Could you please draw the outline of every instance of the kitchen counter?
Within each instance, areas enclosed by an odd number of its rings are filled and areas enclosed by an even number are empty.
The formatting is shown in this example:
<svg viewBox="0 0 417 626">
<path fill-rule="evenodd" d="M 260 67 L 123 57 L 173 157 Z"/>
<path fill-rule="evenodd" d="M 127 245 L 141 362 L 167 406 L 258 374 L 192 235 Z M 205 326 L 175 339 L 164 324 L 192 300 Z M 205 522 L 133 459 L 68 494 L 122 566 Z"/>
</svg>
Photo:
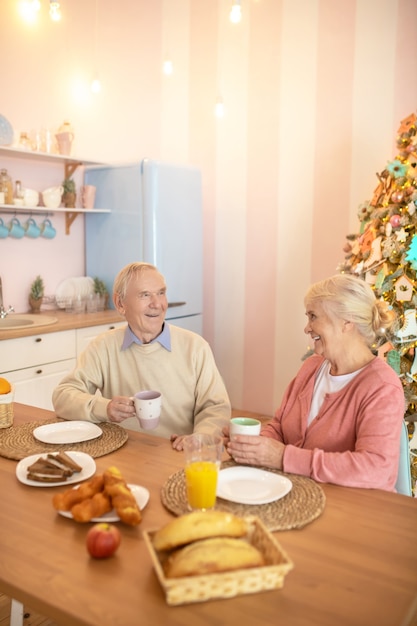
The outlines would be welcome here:
<svg viewBox="0 0 417 626">
<path fill-rule="evenodd" d="M 41 314 L 52 316 L 57 318 L 57 322 L 50 325 L 29 327 L 18 329 L 0 330 L 0 341 L 3 340 L 56 332 L 105 324 L 118 323 L 123 322 L 125 319 L 114 310 L 107 310 L 95 313 L 73 314 L 59 309 L 57 310 L 49 310 L 41 311 Z"/>
</svg>

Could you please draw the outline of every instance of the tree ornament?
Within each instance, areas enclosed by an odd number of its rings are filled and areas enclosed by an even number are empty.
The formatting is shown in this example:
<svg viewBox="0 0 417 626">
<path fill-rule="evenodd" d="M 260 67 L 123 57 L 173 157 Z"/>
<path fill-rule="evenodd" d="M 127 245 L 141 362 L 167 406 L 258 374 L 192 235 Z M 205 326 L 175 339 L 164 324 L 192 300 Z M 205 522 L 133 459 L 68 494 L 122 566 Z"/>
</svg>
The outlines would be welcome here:
<svg viewBox="0 0 417 626">
<path fill-rule="evenodd" d="M 394 203 L 399 204 L 401 204 L 403 200 L 404 196 L 404 193 L 401 191 L 394 191 L 391 195 L 391 199 Z"/>
<path fill-rule="evenodd" d="M 393 228 L 397 228 L 399 225 L 400 227 L 401 219 L 400 215 L 396 214 L 395 214 L 391 216 L 389 221 L 390 223 Z"/>
</svg>

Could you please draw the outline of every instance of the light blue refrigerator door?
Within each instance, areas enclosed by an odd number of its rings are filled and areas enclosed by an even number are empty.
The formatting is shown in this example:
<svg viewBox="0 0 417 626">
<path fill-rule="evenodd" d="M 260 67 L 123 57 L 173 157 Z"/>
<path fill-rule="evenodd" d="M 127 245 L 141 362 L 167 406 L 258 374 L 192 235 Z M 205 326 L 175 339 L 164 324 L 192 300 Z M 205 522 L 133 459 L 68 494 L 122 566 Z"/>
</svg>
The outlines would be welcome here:
<svg viewBox="0 0 417 626">
<path fill-rule="evenodd" d="M 203 255 L 201 174 L 198 169 L 145 159 L 142 163 L 143 177 L 143 223 L 144 233 L 143 260 L 155 264 L 166 278 L 169 307 L 166 319 L 175 324 L 182 325 L 181 319 L 188 316 L 201 316 L 202 312 L 203 288 Z M 201 329 L 201 317 L 197 328 Z"/>
<path fill-rule="evenodd" d="M 112 294 L 114 279 L 120 269 L 131 262 L 143 260 L 142 188 L 141 181 L 141 163 L 118 166 L 95 166 L 86 168 L 85 175 L 85 184 L 96 185 L 96 206 L 110 209 L 110 214 L 86 215 L 86 275 L 93 277 L 97 276 L 104 280 L 110 294 Z"/>
</svg>

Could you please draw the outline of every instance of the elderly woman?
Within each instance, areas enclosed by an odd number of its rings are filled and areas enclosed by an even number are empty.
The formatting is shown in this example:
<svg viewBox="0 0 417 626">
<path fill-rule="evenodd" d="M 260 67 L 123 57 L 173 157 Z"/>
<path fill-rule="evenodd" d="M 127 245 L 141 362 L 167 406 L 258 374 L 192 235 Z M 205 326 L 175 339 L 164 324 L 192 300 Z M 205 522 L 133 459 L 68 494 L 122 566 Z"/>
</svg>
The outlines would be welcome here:
<svg viewBox="0 0 417 626">
<path fill-rule="evenodd" d="M 377 300 L 370 286 L 357 277 L 340 274 L 312 285 L 305 296 L 307 323 L 304 331 L 313 339 L 315 353 L 303 363 L 298 373 L 286 390 L 281 405 L 271 422 L 264 427 L 259 437 L 239 436 L 227 441 L 227 451 L 236 462 L 273 468 L 310 477 L 318 481 L 353 487 L 374 488 L 394 491 L 398 471 L 401 429 L 405 406 L 403 389 L 397 374 L 384 360 L 375 356 L 371 348 L 378 334 L 382 334 L 395 322 L 395 314 L 384 301 Z"/>
</svg>

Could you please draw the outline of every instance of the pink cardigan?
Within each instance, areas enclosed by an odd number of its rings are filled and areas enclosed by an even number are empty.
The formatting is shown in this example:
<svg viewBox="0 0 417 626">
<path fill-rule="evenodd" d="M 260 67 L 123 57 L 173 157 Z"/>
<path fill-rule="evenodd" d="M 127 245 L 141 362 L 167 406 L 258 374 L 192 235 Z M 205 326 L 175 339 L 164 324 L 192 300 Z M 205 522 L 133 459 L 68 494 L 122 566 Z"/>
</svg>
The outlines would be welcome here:
<svg viewBox="0 0 417 626">
<path fill-rule="evenodd" d="M 373 488 L 394 491 L 398 471 L 401 427 L 405 409 L 404 393 L 400 380 L 392 368 L 379 358 L 375 358 L 352 380 L 342 389 L 335 393 L 327 395 L 316 419 L 307 428 L 307 422 L 316 373 L 324 359 L 320 356 L 314 355 L 306 359 L 296 376 L 287 388 L 280 407 L 272 420 L 262 431 L 263 436 L 272 437 L 286 444 L 283 460 L 283 471 L 308 476 L 320 482 L 327 482 L 352 487 Z"/>
</svg>

